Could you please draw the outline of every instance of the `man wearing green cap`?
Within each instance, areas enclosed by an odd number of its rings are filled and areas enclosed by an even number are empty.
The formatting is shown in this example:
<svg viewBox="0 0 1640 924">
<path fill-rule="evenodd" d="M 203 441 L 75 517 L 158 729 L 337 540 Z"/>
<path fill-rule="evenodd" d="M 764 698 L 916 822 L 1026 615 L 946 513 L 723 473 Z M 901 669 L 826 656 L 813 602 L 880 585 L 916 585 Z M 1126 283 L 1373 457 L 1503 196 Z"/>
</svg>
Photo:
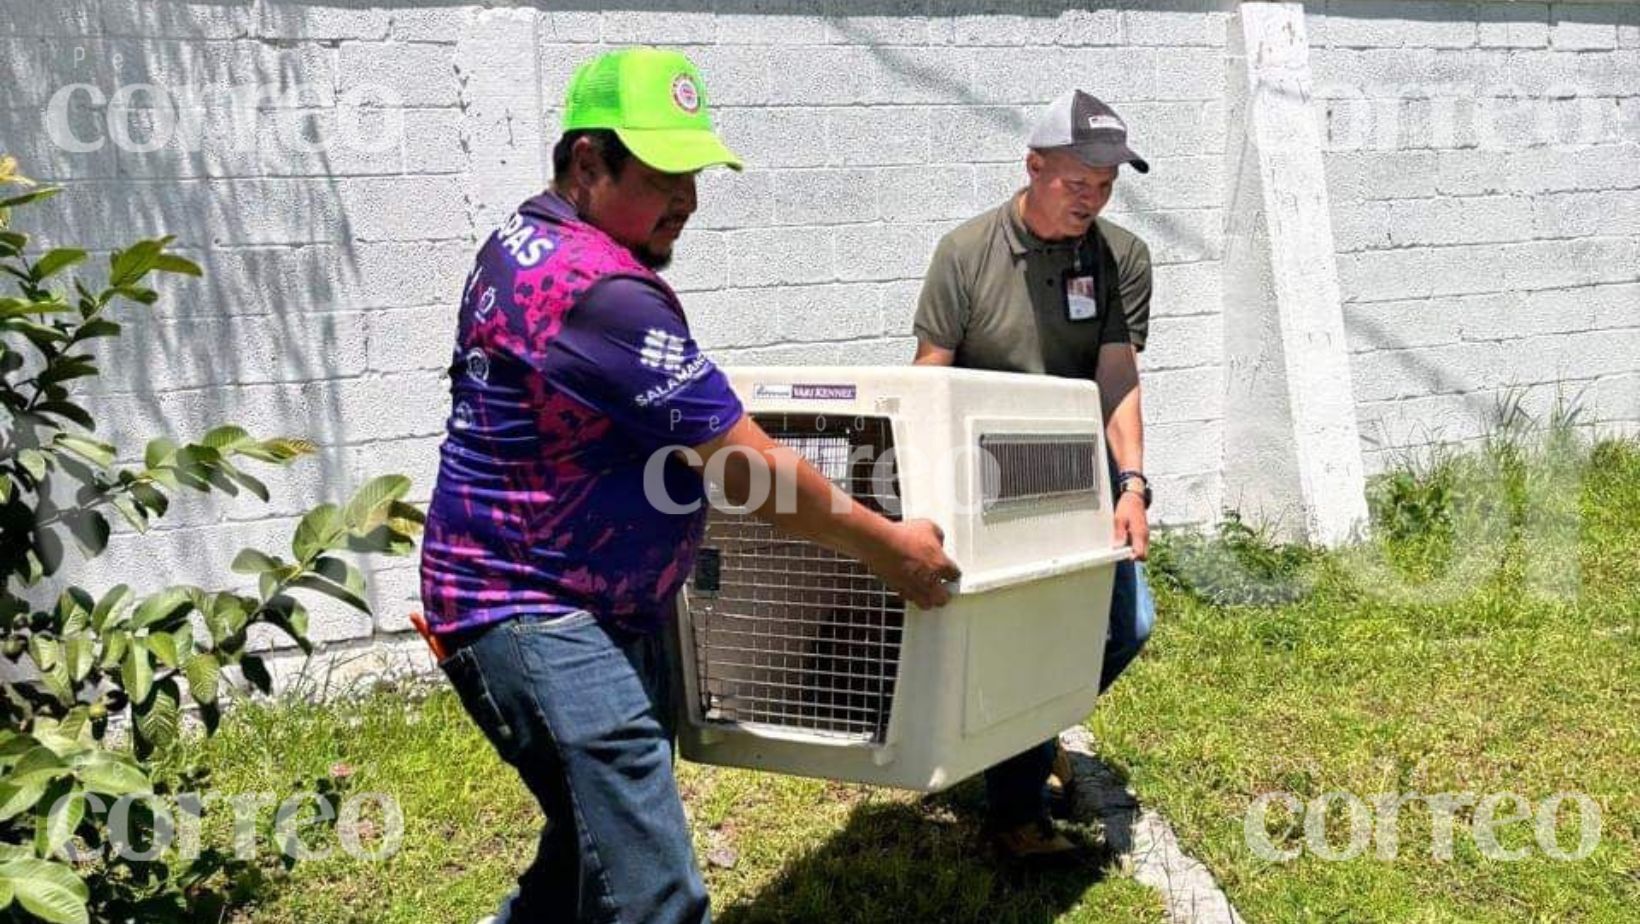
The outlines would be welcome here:
<svg viewBox="0 0 1640 924">
<path fill-rule="evenodd" d="M 696 347 L 677 297 L 658 275 L 696 204 L 694 173 L 716 164 L 738 169 L 741 162 L 713 135 L 701 76 L 682 54 L 643 47 L 603 55 L 580 67 L 569 89 L 551 189 L 528 200 L 482 247 L 464 289 L 451 374 L 452 409 L 423 545 L 423 602 L 440 663 L 473 720 L 540 802 L 547 819 L 537 856 L 495 921 L 694 924 L 708 920 L 707 901 L 672 772 L 672 712 L 664 635 L 675 593 L 691 569 L 705 518 L 703 470 L 721 452 L 724 494 L 743 504 L 754 476 L 782 480 L 754 513 L 792 532 L 858 558 L 915 605 L 938 606 L 947 598 L 940 584 L 959 575 L 931 522 L 892 523 L 849 499 L 795 453 L 771 440 L 743 411 L 726 378 Z"/>
</svg>

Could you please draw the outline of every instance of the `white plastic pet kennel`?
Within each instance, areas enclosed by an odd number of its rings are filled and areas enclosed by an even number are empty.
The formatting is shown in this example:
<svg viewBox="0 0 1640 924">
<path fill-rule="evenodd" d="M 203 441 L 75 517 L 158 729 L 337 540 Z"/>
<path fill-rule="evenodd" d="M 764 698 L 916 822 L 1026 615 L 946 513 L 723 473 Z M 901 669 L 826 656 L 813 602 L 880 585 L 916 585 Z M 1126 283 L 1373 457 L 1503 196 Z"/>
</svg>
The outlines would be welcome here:
<svg viewBox="0 0 1640 924">
<path fill-rule="evenodd" d="M 769 367 L 730 370 L 730 378 L 753 418 L 860 501 L 894 519 L 929 518 L 945 529 L 947 551 L 964 571 L 947 606 L 929 611 L 907 604 L 856 561 L 776 531 L 754 517 L 713 508 L 699 559 L 679 601 L 679 738 L 682 756 L 693 761 L 927 791 L 943 789 L 1086 718 L 1096 702 L 1115 565 L 1128 551 L 1112 545 L 1111 498 L 1097 386 L 1085 381 L 928 367 L 876 368 Z"/>
</svg>

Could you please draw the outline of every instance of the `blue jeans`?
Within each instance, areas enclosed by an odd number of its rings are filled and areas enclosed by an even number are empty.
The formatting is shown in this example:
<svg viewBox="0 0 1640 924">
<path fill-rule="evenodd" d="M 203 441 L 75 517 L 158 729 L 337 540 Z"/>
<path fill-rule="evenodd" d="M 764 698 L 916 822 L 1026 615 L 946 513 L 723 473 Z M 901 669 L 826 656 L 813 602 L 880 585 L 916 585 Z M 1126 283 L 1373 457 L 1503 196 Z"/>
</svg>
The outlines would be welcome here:
<svg viewBox="0 0 1640 924">
<path fill-rule="evenodd" d="M 1129 561 L 1117 564 L 1112 593 L 1109 629 L 1101 673 L 1100 690 L 1105 691 L 1137 656 L 1150 635 L 1155 619 L 1155 604 L 1146 580 L 1142 563 Z M 1044 785 L 1055 755 L 1056 743 L 1051 739 L 988 769 L 985 773 L 989 815 L 993 825 L 1004 828 L 1015 827 L 1047 816 Z"/>
<path fill-rule="evenodd" d="M 467 711 L 505 762 L 516 769 L 547 817 L 534 861 L 518 879 L 518 890 L 502 910 L 498 920 L 518 924 L 608 924 L 702 924 L 709 921 L 708 903 L 674 777 L 668 655 L 662 633 L 638 634 L 603 625 L 587 612 L 549 619 L 516 618 L 479 633 L 441 663 Z"/>
</svg>

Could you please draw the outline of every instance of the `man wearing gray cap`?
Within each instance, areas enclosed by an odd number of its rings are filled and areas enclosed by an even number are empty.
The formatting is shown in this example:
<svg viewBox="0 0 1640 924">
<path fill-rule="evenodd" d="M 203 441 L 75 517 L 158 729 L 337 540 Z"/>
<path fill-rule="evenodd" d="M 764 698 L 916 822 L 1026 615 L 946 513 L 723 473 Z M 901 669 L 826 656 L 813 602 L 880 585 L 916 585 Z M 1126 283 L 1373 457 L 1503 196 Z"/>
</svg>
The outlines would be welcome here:
<svg viewBox="0 0 1640 924">
<path fill-rule="evenodd" d="M 1117 572 L 1101 686 L 1106 689 L 1135 657 L 1149 635 L 1155 612 L 1139 562 L 1147 556 L 1150 488 L 1143 471 L 1142 413 L 1136 352 L 1144 348 L 1148 324 L 1151 277 L 1148 247 L 1138 237 L 1097 216 L 1108 202 L 1122 164 L 1147 173 L 1149 164 L 1128 146 L 1126 124 L 1110 107 L 1079 89 L 1058 97 L 1042 111 L 1028 139 L 1028 185 L 999 206 L 968 221 L 941 238 L 927 272 L 914 323 L 918 344 L 915 363 L 1093 379 L 1100 388 L 1115 494 L 1115 541 L 1130 544 L 1135 561 L 1122 563 Z M 1053 828 L 1043 781 L 1052 773 L 1068 788 L 1070 774 L 1053 740 L 986 771 L 990 826 L 1003 853 L 1019 859 L 1052 859 L 1072 854 L 1077 848 Z"/>
</svg>

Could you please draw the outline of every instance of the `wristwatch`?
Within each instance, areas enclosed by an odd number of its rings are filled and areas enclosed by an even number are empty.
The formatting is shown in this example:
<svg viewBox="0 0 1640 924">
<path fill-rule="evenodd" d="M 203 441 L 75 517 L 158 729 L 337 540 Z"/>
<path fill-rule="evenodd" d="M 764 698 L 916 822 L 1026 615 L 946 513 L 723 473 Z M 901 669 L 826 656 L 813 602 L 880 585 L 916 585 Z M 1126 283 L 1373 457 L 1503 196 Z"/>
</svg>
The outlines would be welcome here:
<svg viewBox="0 0 1640 924">
<path fill-rule="evenodd" d="M 1126 470 L 1118 473 L 1117 478 L 1118 494 L 1122 493 L 1131 492 L 1139 494 L 1146 509 L 1150 509 L 1153 499 L 1153 493 L 1147 477 L 1142 472 L 1135 470 Z"/>
</svg>

